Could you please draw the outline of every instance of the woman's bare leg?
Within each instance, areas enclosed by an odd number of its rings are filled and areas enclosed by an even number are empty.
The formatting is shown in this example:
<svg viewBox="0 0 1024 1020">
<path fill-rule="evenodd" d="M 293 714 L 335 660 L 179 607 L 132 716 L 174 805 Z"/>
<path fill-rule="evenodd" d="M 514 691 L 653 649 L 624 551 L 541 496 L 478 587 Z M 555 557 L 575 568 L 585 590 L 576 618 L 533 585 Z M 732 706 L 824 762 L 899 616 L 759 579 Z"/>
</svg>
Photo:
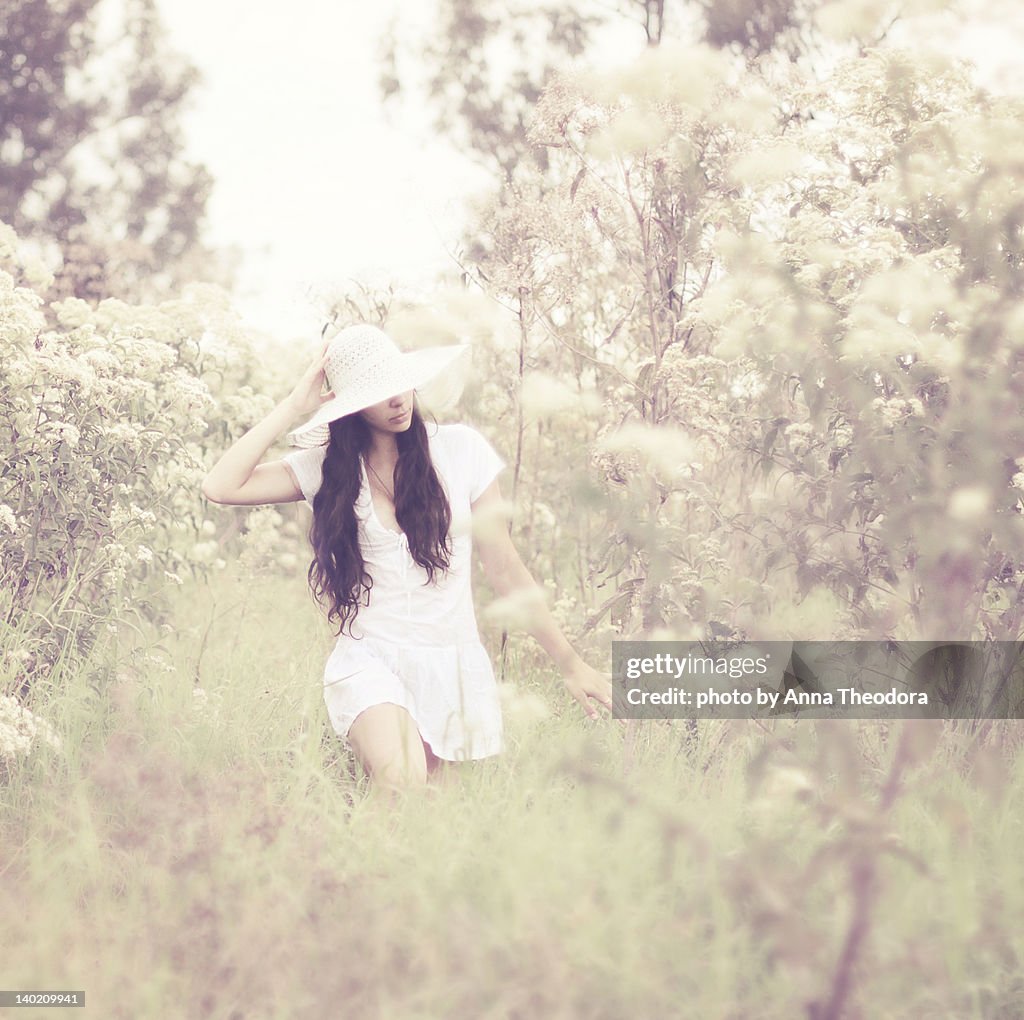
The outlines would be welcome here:
<svg viewBox="0 0 1024 1020">
<path fill-rule="evenodd" d="M 439 787 L 449 787 L 457 781 L 460 775 L 460 763 L 455 761 L 440 758 L 434 754 L 428 744 L 424 741 L 424 749 L 427 761 L 428 774 L 426 779 L 432 788 L 432 792 Z"/>
<path fill-rule="evenodd" d="M 428 776 L 424 744 L 413 719 L 405 708 L 392 703 L 382 703 L 366 709 L 359 714 L 349 729 L 348 740 L 374 786 L 386 789 L 393 794 L 401 790 L 422 787 L 426 784 Z"/>
</svg>

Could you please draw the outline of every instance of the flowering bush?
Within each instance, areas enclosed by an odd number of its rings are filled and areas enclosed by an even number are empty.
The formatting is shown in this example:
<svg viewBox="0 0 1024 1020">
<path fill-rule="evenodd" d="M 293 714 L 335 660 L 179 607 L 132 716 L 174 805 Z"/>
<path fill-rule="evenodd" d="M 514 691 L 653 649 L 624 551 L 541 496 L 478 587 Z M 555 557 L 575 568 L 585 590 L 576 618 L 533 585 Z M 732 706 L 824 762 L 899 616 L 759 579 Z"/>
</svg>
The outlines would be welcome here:
<svg viewBox="0 0 1024 1020">
<path fill-rule="evenodd" d="M 53 665 L 63 652 L 85 652 L 103 630 L 100 625 L 126 616 L 159 617 L 163 594 L 187 576 L 224 566 L 229 533 L 216 542 L 217 527 L 206 518 L 199 485 L 212 459 L 270 409 L 272 378 L 251 355 L 252 344 L 218 288 L 193 285 L 181 298 L 154 306 L 130 306 L 112 299 L 94 306 L 75 298 L 48 303 L 33 287 L 46 285 L 32 264 L 21 259 L 17 237 L 0 224 L 0 437 L 4 468 L 0 477 L 0 585 L 6 622 L 30 650 L 21 682 Z M 222 389 L 229 395 L 219 403 L 215 394 Z"/>
<path fill-rule="evenodd" d="M 528 412 L 539 398 L 559 407 L 568 397 L 544 383 L 553 376 L 602 403 L 528 451 L 547 458 L 549 477 L 582 506 L 599 508 L 607 524 L 595 527 L 588 513 L 559 517 L 563 543 L 616 584 L 591 615 L 639 635 L 800 637 L 1016 637 L 1024 620 L 1024 549 L 1018 460 L 1024 447 L 1020 295 L 1024 288 L 1019 197 L 1023 104 L 980 93 L 963 67 L 926 53 L 876 50 L 841 61 L 822 82 L 791 67 L 774 78 L 758 77 L 722 51 L 660 46 L 617 71 L 567 74 L 549 84 L 535 111 L 530 136 L 551 157 L 546 177 L 529 170 L 481 212 L 475 253 L 481 284 L 513 312 L 515 325 L 491 343 L 490 400 L 524 445 L 534 440 Z M 603 490 L 596 494 L 565 468 L 568 447 L 587 450 Z M 550 568 L 573 573 L 581 587 L 595 575 L 564 559 Z M 559 497 L 530 487 L 546 504 Z"/>
</svg>

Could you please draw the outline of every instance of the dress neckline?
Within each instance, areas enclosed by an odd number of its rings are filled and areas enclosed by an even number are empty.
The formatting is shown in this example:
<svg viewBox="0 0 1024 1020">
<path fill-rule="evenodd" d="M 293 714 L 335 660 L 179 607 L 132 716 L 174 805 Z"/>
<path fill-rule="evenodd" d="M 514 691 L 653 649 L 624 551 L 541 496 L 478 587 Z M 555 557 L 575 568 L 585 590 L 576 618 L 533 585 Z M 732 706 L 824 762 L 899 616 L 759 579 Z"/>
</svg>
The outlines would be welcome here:
<svg viewBox="0 0 1024 1020">
<path fill-rule="evenodd" d="M 398 537 L 404 537 L 404 531 L 387 527 L 380 520 L 375 508 L 364 458 L 360 455 L 360 463 L 363 489 L 368 518 L 379 530 L 387 534 Z"/>
</svg>

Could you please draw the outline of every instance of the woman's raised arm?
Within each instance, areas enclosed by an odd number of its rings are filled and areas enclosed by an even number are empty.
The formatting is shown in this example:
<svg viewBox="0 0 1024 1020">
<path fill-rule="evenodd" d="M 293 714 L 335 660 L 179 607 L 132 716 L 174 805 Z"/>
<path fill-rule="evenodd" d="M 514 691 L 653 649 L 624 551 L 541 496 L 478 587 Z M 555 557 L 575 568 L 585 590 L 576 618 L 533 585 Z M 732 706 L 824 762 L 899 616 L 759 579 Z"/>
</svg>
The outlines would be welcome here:
<svg viewBox="0 0 1024 1020">
<path fill-rule="evenodd" d="M 261 464 L 260 460 L 272 444 L 299 418 L 309 415 L 334 396 L 333 392 L 321 396 L 328 341 L 308 367 L 289 395 L 274 407 L 265 417 L 242 436 L 224 453 L 202 481 L 202 494 L 214 503 L 237 505 L 253 505 L 296 501 L 303 498 L 291 469 L 281 460 Z"/>
</svg>

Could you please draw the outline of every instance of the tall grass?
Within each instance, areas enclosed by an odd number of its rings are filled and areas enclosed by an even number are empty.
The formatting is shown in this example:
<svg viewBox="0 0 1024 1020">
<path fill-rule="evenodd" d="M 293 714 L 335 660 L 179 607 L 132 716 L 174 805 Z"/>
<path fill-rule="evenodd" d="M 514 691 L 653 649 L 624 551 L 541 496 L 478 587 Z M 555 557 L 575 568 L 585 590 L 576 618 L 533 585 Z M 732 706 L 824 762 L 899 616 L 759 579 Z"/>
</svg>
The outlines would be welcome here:
<svg viewBox="0 0 1024 1020">
<path fill-rule="evenodd" d="M 1007 1018 L 1024 1016 L 1024 889 L 1020 881 L 1024 776 L 1011 726 L 975 735 L 923 725 L 708 723 L 588 724 L 549 673 L 511 671 L 505 683 L 544 700 L 551 712 L 540 719 L 536 702 L 509 701 L 507 754 L 457 768 L 456 780 L 387 808 L 368 794 L 358 769 L 329 727 L 318 684 L 331 639 L 298 579 L 257 581 L 227 574 L 213 586 L 182 589 L 176 630 L 145 646 L 109 648 L 80 676 L 55 677 L 48 709 L 65 736 L 63 756 L 42 748 L 6 782 L 0 821 L 0 904 L 5 948 L 0 983 L 5 988 L 84 988 L 91 1015 L 114 1018 L 482 1018 L 765 1017 Z"/>
</svg>

